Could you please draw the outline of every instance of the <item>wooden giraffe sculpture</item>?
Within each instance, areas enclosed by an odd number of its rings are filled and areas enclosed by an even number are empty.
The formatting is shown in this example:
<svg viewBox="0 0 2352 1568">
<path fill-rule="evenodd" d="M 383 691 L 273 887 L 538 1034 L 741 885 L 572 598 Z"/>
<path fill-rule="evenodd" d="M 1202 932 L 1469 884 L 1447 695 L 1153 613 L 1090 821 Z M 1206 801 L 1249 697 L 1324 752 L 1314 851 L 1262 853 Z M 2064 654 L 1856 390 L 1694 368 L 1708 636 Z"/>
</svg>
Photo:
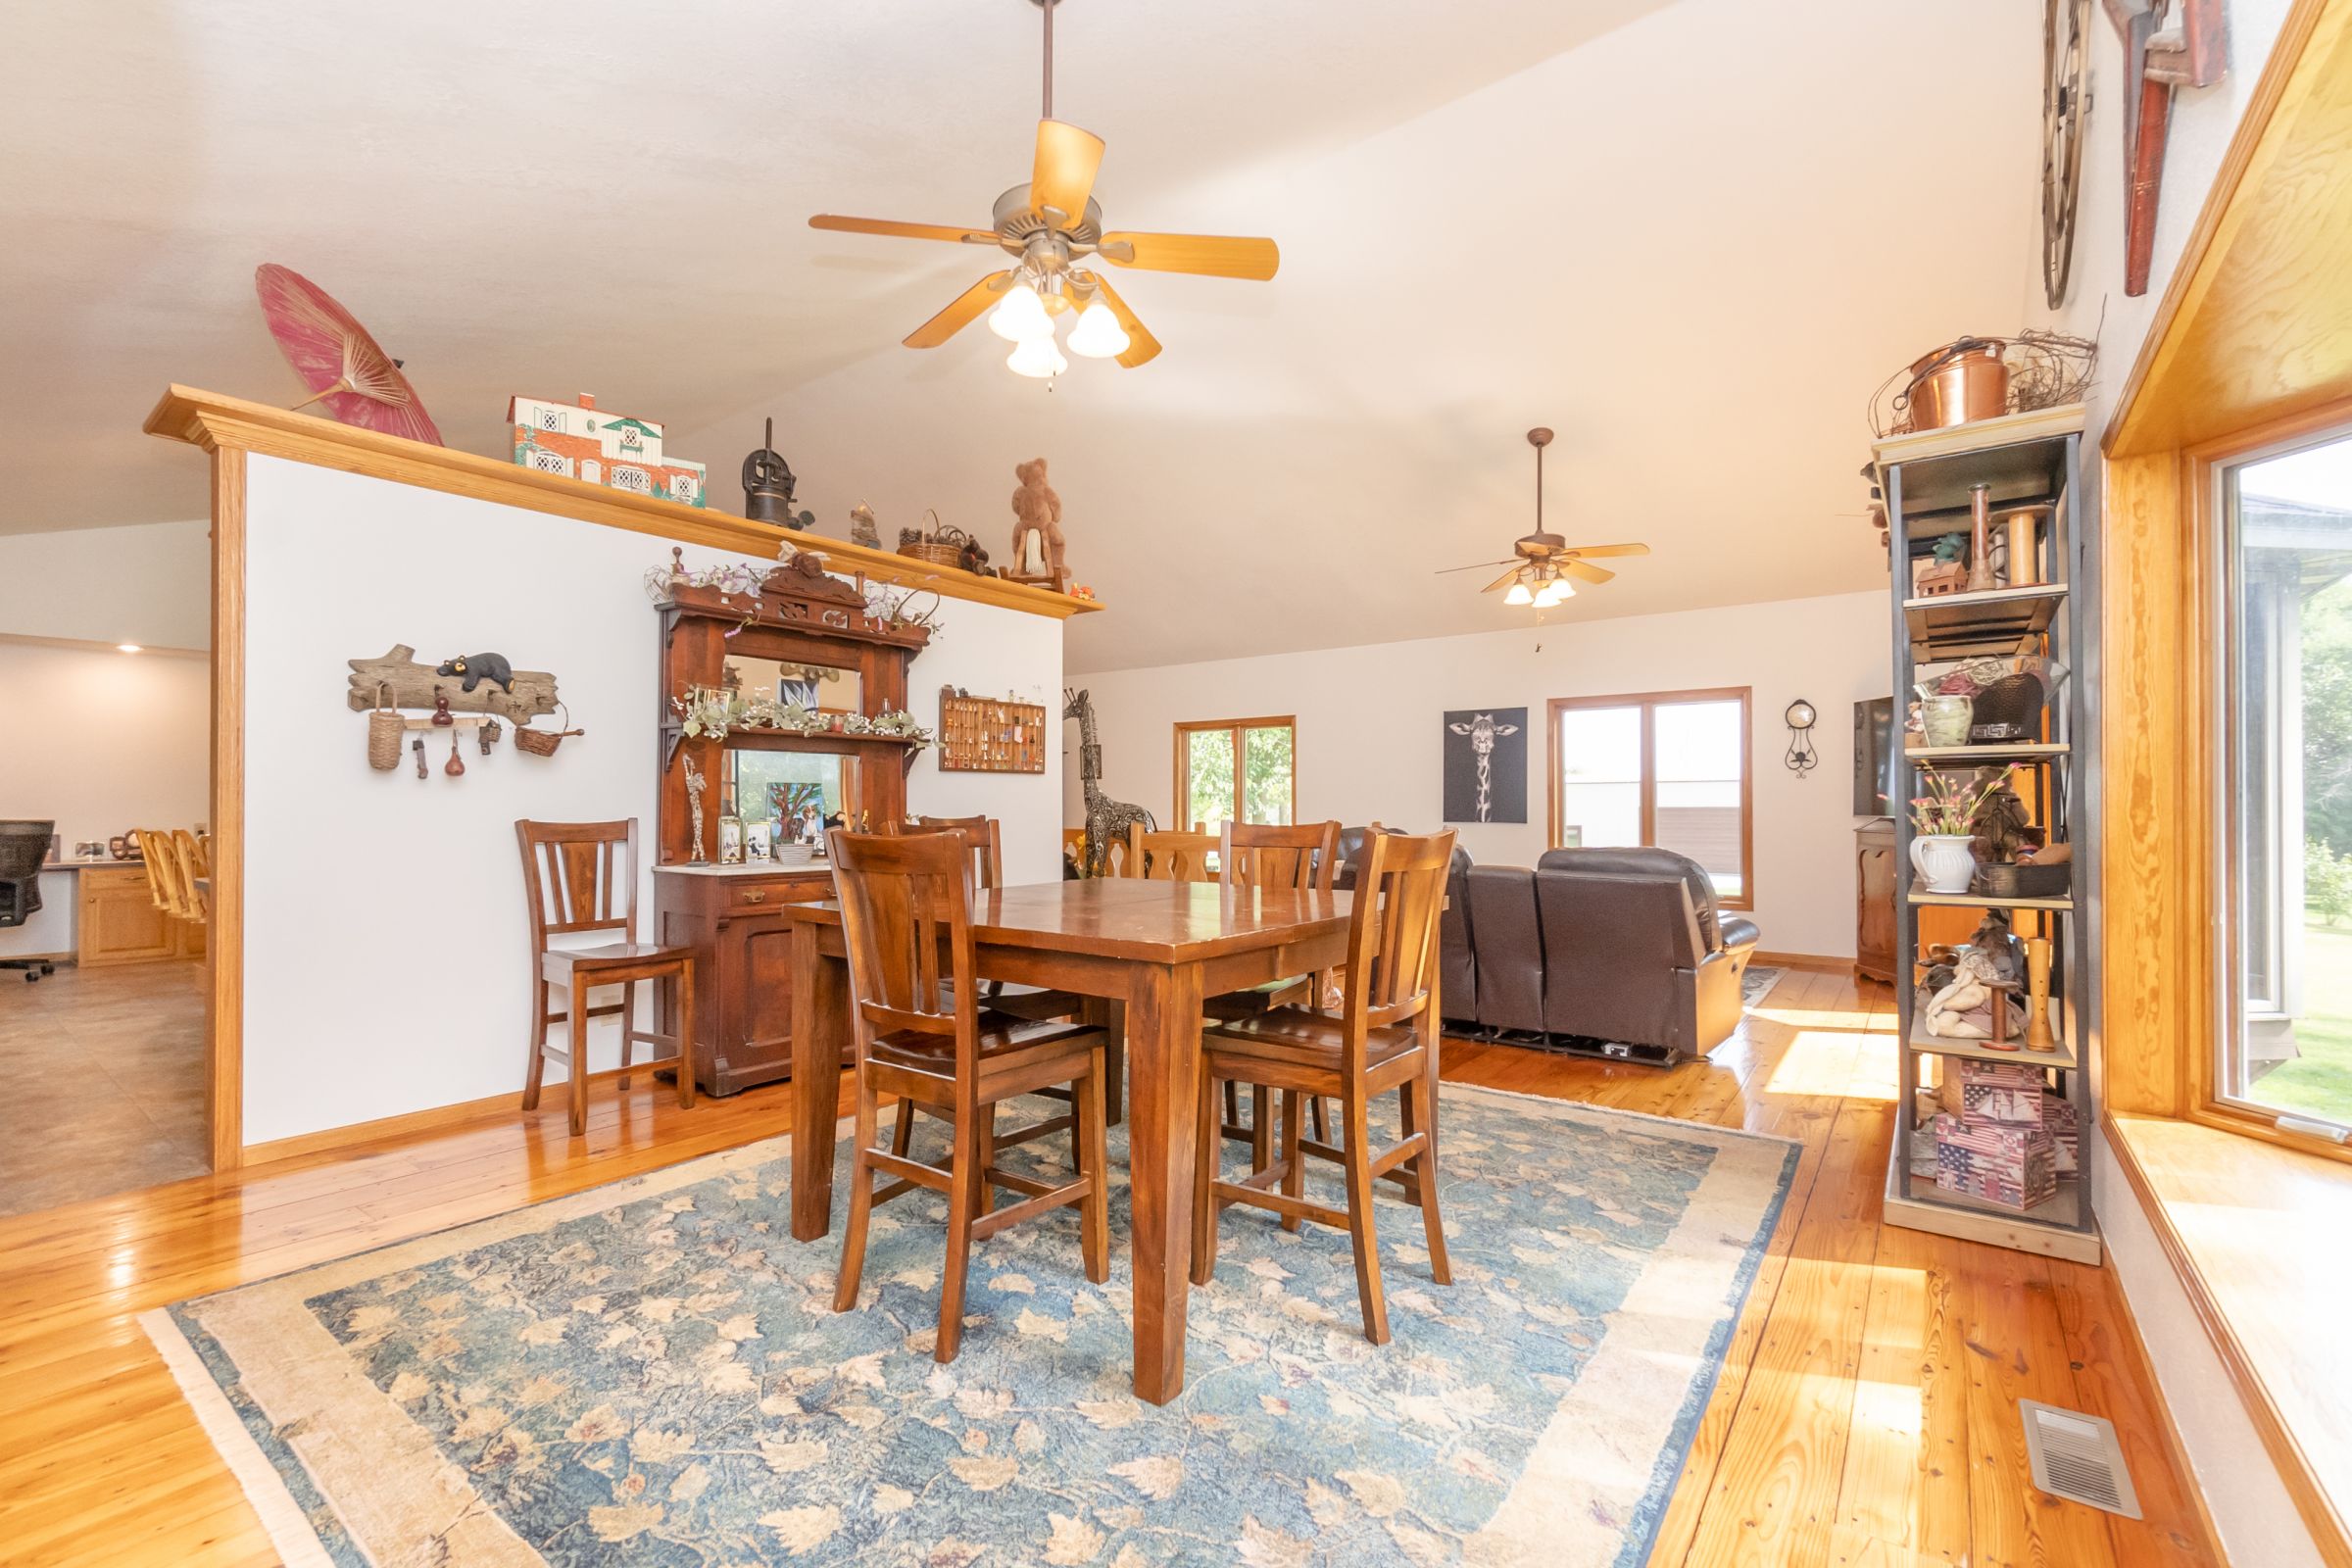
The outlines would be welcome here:
<svg viewBox="0 0 2352 1568">
<path fill-rule="evenodd" d="M 1064 720 L 1076 718 L 1081 729 L 1081 773 L 1086 808 L 1085 842 L 1081 867 L 1084 876 L 1097 877 L 1105 874 L 1110 844 L 1127 840 L 1131 825 L 1140 824 L 1148 831 L 1155 830 L 1154 818 L 1141 807 L 1109 799 L 1101 789 L 1102 760 L 1090 692 L 1082 689 L 1072 693 L 1065 689 Z"/>
</svg>

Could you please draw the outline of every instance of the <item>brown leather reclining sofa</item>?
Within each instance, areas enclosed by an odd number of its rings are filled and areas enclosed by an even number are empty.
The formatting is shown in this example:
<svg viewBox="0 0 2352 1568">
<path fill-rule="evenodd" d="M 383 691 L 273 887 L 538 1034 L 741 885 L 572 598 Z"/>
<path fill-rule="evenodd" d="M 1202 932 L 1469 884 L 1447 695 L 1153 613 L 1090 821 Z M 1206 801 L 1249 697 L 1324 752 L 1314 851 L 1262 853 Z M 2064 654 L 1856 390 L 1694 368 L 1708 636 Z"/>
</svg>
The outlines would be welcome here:
<svg viewBox="0 0 2352 1568">
<path fill-rule="evenodd" d="M 1668 850 L 1625 849 L 1552 849 L 1535 867 L 1478 866 L 1457 849 L 1442 927 L 1441 1006 L 1449 1023 L 1496 1033 L 1542 1036 L 1551 1045 L 1670 1063 L 1710 1050 L 1735 1031 L 1740 1018 L 1743 975 L 1760 934 L 1753 921 L 1719 910 L 1711 881 L 1695 861 Z M 1341 886 L 1361 840 L 1361 829 L 1343 833 Z"/>
</svg>

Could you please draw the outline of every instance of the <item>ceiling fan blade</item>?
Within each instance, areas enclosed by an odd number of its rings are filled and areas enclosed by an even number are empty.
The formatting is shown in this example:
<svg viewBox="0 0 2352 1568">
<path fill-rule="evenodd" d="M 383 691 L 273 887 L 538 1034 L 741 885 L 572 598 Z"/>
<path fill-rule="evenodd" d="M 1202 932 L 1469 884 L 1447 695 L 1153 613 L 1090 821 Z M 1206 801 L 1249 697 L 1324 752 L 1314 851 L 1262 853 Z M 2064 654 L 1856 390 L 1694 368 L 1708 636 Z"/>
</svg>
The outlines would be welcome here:
<svg viewBox="0 0 2352 1568">
<path fill-rule="evenodd" d="M 1491 592 L 1504 588 L 1519 578 L 1521 569 L 1516 566 L 1480 591 Z"/>
<path fill-rule="evenodd" d="M 1568 556 L 1589 558 L 1595 557 L 1645 556 L 1651 553 L 1648 545 L 1636 543 L 1593 547 L 1575 547 L 1565 552 Z"/>
<path fill-rule="evenodd" d="M 1124 301 L 1100 274 L 1089 271 L 1089 275 L 1102 299 L 1112 312 L 1129 338 L 1129 347 L 1115 358 L 1123 368 L 1139 368 L 1161 353 L 1161 345 Z"/>
<path fill-rule="evenodd" d="M 905 339 L 904 345 L 914 348 L 938 347 L 989 309 L 1004 286 L 1010 272 L 996 272 L 984 277 Z"/>
<path fill-rule="evenodd" d="M 1133 232 L 1104 233 L 1099 246 L 1099 254 L 1116 265 L 1147 270 L 1260 280 L 1272 279 L 1279 266 L 1279 251 L 1273 239 L 1261 238 Z"/>
<path fill-rule="evenodd" d="M 819 214 L 808 219 L 808 225 L 815 229 L 973 244 L 999 244 L 998 236 L 992 231 L 982 231 L 945 225 L 914 223 Z"/>
<path fill-rule="evenodd" d="M 1562 570 L 1586 581 L 1597 584 L 1612 580 L 1616 573 L 1608 569 L 1592 565 L 1573 558 L 1565 558 L 1558 563 Z"/>
<path fill-rule="evenodd" d="M 1056 120 L 1040 121 L 1030 192 L 1032 208 L 1043 218 L 1053 208 L 1057 227 L 1074 227 L 1082 219 L 1106 146 L 1102 140 L 1090 132 Z"/>
<path fill-rule="evenodd" d="M 1449 574 L 1453 572 L 1484 568 L 1498 564 L 1518 564 L 1517 560 L 1507 561 L 1495 561 L 1481 563 L 1450 568 L 1438 568 L 1434 574 Z"/>
</svg>

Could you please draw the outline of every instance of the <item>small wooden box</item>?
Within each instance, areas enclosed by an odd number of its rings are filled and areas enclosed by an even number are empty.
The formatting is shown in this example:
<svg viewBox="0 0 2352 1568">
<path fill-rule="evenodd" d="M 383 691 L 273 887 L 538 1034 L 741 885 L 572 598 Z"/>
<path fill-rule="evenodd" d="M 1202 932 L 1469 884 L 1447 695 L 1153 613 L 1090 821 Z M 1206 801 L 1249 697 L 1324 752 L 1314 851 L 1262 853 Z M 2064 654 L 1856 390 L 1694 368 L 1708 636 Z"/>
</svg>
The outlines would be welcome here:
<svg viewBox="0 0 2352 1568">
<path fill-rule="evenodd" d="M 1041 705 L 959 696 L 951 688 L 942 688 L 938 730 L 939 767 L 944 771 L 970 771 L 1043 773 L 1046 768 L 1046 710 Z"/>
</svg>

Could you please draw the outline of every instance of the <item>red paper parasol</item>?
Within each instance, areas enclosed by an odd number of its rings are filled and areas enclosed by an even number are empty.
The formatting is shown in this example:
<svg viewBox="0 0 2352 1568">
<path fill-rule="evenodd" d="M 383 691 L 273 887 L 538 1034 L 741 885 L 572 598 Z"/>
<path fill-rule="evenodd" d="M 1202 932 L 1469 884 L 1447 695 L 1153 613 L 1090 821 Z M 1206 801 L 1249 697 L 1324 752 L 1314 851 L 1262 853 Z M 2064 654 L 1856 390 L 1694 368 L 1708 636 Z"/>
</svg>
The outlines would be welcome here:
<svg viewBox="0 0 2352 1568">
<path fill-rule="evenodd" d="M 437 445 L 443 441 L 398 365 L 336 300 L 303 276 L 283 267 L 269 263 L 256 269 L 256 286 L 269 327 L 290 365 L 313 395 L 295 408 L 318 402 L 340 422 Z"/>
</svg>

